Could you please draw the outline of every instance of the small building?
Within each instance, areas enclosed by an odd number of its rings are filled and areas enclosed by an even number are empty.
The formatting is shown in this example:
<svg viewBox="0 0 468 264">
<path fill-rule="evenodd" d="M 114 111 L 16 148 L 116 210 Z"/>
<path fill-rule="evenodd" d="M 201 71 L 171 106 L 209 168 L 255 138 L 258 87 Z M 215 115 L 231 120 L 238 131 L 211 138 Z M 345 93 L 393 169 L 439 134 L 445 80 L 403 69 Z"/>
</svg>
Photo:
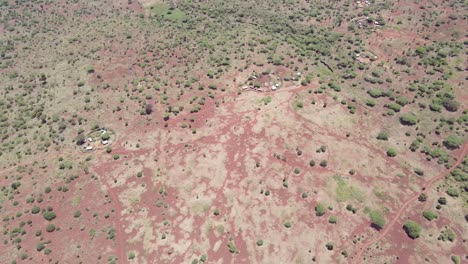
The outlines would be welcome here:
<svg viewBox="0 0 468 264">
<path fill-rule="evenodd" d="M 88 138 L 88 141 L 91 142 L 94 140 L 92 138 Z"/>
<path fill-rule="evenodd" d="M 86 151 L 92 151 L 93 149 L 93 147 L 91 146 L 87 146 L 86 149 Z"/>
<path fill-rule="evenodd" d="M 102 143 L 103 145 L 107 145 L 108 144 L 108 140 L 103 140 Z"/>
</svg>

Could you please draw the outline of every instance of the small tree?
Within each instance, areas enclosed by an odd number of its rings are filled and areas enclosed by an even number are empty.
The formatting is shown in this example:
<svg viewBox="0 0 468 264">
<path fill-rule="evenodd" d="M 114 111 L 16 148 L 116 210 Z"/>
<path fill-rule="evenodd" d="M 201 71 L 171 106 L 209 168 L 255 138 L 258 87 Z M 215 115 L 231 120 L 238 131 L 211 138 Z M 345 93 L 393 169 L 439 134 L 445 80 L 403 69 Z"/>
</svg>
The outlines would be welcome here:
<svg viewBox="0 0 468 264">
<path fill-rule="evenodd" d="M 56 216 L 55 212 L 51 211 L 47 211 L 45 212 L 44 212 L 43 216 L 46 220 L 51 221 L 56 218 Z"/>
<path fill-rule="evenodd" d="M 325 214 L 325 210 L 326 210 L 323 204 L 319 203 L 318 203 L 315 208 L 316 215 L 319 216 L 323 216 Z"/>
<path fill-rule="evenodd" d="M 413 221 L 409 220 L 404 223 L 403 228 L 407 234 L 410 238 L 415 239 L 419 237 L 422 229 L 420 225 Z"/>
<path fill-rule="evenodd" d="M 388 152 L 386 153 L 388 157 L 395 157 L 397 154 L 396 150 L 394 148 L 390 148 L 386 151 Z"/>
</svg>

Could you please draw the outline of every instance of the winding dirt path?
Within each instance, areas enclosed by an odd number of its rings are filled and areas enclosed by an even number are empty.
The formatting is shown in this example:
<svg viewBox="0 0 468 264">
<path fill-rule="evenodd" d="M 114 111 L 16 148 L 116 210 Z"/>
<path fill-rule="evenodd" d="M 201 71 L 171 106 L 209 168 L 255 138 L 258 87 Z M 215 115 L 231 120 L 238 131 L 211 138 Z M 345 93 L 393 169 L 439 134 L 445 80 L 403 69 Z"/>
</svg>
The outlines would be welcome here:
<svg viewBox="0 0 468 264">
<path fill-rule="evenodd" d="M 387 233 L 391 231 L 393 227 L 400 217 L 403 212 L 408 208 L 411 203 L 418 199 L 419 196 L 426 190 L 431 187 L 433 183 L 445 177 L 450 173 L 463 162 L 465 156 L 468 149 L 468 143 L 464 143 L 464 144 L 455 164 L 449 169 L 439 175 L 434 177 L 427 182 L 422 186 L 421 191 L 417 193 L 406 201 L 400 208 L 396 215 L 392 220 L 381 233 L 377 237 L 372 240 L 361 246 L 360 250 L 353 259 L 353 264 L 357 264 L 361 263 L 361 259 L 366 249 L 367 249 L 372 245 L 383 239 Z"/>
</svg>

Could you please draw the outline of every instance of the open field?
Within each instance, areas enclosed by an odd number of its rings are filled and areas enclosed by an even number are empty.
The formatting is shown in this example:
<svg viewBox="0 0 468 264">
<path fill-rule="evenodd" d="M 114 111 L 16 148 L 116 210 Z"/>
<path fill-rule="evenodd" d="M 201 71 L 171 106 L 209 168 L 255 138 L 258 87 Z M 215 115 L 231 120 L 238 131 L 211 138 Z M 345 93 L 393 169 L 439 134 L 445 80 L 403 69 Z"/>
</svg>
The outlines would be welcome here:
<svg viewBox="0 0 468 264">
<path fill-rule="evenodd" d="M 466 240 L 468 172 L 467 113 L 467 4 L 462 1 L 304 1 L 177 1 L 149 0 L 57 1 L 45 0 L 23 1 L 0 0 L 0 189 L 1 234 L 0 263 L 432 263 L 464 263 L 468 260 Z"/>
</svg>

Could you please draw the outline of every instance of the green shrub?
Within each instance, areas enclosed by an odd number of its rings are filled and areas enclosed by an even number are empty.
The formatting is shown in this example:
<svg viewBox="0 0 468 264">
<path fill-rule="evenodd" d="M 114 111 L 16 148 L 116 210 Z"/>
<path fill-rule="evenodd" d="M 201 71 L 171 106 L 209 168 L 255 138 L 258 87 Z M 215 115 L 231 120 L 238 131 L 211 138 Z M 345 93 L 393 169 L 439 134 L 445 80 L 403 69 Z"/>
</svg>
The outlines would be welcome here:
<svg viewBox="0 0 468 264">
<path fill-rule="evenodd" d="M 460 147 L 463 143 L 463 139 L 457 136 L 453 135 L 449 135 L 443 142 L 444 145 L 449 149 L 456 149 Z"/>
<path fill-rule="evenodd" d="M 384 92 L 378 89 L 372 89 L 368 91 L 368 93 L 371 97 L 376 98 L 378 98 L 384 96 Z"/>
<path fill-rule="evenodd" d="M 399 112 L 401 109 L 401 105 L 400 105 L 396 103 L 391 103 L 387 105 L 388 108 L 396 112 Z"/>
<path fill-rule="evenodd" d="M 456 239 L 456 235 L 454 231 L 447 227 L 443 230 L 442 230 L 438 238 L 438 240 L 447 241 L 447 240 L 451 242 L 452 242 Z"/>
<path fill-rule="evenodd" d="M 32 214 L 36 214 L 40 212 L 40 208 L 38 206 L 34 206 L 31 210 L 31 211 Z"/>
<path fill-rule="evenodd" d="M 371 218 L 372 225 L 378 229 L 382 229 L 384 226 L 386 222 L 382 215 L 377 211 L 371 211 L 369 215 L 370 215 L 370 220 Z"/>
<path fill-rule="evenodd" d="M 395 157 L 397 154 L 396 150 L 394 148 L 390 148 L 386 151 L 388 152 L 386 153 L 388 157 Z"/>
<path fill-rule="evenodd" d="M 238 251 L 238 250 L 233 241 L 231 239 L 228 243 L 229 252 L 232 253 L 237 253 Z"/>
<path fill-rule="evenodd" d="M 36 247 L 37 251 L 43 251 L 41 250 L 45 249 L 45 244 L 43 242 L 39 242 L 41 243 L 38 243 Z"/>
<path fill-rule="evenodd" d="M 333 215 L 331 217 L 330 215 L 328 222 L 332 224 L 336 224 L 337 220 L 337 217 Z"/>
<path fill-rule="evenodd" d="M 455 264 L 460 264 L 460 257 L 455 255 L 450 257 L 452 258 L 451 259 L 454 263 Z"/>
<path fill-rule="evenodd" d="M 257 246 L 262 246 L 263 244 L 263 240 L 259 240 L 256 242 Z"/>
<path fill-rule="evenodd" d="M 312 167 L 314 167 L 316 163 L 314 160 L 310 160 L 309 165 Z"/>
<path fill-rule="evenodd" d="M 327 161 L 326 160 L 322 160 L 320 163 L 320 166 L 323 167 L 327 167 Z"/>
<path fill-rule="evenodd" d="M 55 212 L 51 211 L 47 211 L 43 213 L 43 216 L 46 220 L 51 221 L 56 218 L 56 216 Z"/>
<path fill-rule="evenodd" d="M 459 195 L 459 191 L 455 188 L 453 187 L 449 187 L 447 190 L 447 194 L 451 196 L 452 197 L 458 197 Z"/>
<path fill-rule="evenodd" d="M 431 211 L 423 211 L 423 217 L 430 221 L 431 221 L 438 218 L 438 216 L 435 212 Z"/>
<path fill-rule="evenodd" d="M 387 141 L 388 139 L 388 133 L 384 132 L 380 132 L 377 136 L 378 141 L 379 140 L 382 140 Z"/>
<path fill-rule="evenodd" d="M 315 208 L 315 212 L 316 216 L 323 216 L 325 214 L 326 210 L 325 206 L 323 204 L 319 203 L 318 203 Z"/>
<path fill-rule="evenodd" d="M 76 218 L 80 217 L 82 213 L 80 213 L 82 212 L 78 210 L 74 212 L 73 216 Z"/>
<path fill-rule="evenodd" d="M 56 228 L 55 225 L 51 224 L 49 224 L 46 226 L 46 230 L 47 232 L 51 232 L 55 231 Z"/>
<path fill-rule="evenodd" d="M 101 137 L 102 140 L 109 140 L 110 138 L 110 136 L 108 132 L 106 132 L 102 134 Z"/>
<path fill-rule="evenodd" d="M 219 216 L 220 212 L 221 211 L 217 208 L 216 207 L 213 213 L 215 216 Z"/>
<path fill-rule="evenodd" d="M 117 160 L 121 157 L 117 154 L 115 154 L 113 157 L 114 160 Z"/>
<path fill-rule="evenodd" d="M 403 114 L 400 116 L 400 120 L 401 124 L 406 125 L 407 125 L 411 126 L 416 124 L 417 122 L 417 118 L 414 114 L 410 113 L 405 113 L 407 114 Z"/>
<path fill-rule="evenodd" d="M 417 223 L 413 221 L 409 220 L 407 220 L 403 226 L 403 228 L 406 233 L 410 238 L 415 239 L 419 237 L 422 230 L 421 226 Z"/>
</svg>

